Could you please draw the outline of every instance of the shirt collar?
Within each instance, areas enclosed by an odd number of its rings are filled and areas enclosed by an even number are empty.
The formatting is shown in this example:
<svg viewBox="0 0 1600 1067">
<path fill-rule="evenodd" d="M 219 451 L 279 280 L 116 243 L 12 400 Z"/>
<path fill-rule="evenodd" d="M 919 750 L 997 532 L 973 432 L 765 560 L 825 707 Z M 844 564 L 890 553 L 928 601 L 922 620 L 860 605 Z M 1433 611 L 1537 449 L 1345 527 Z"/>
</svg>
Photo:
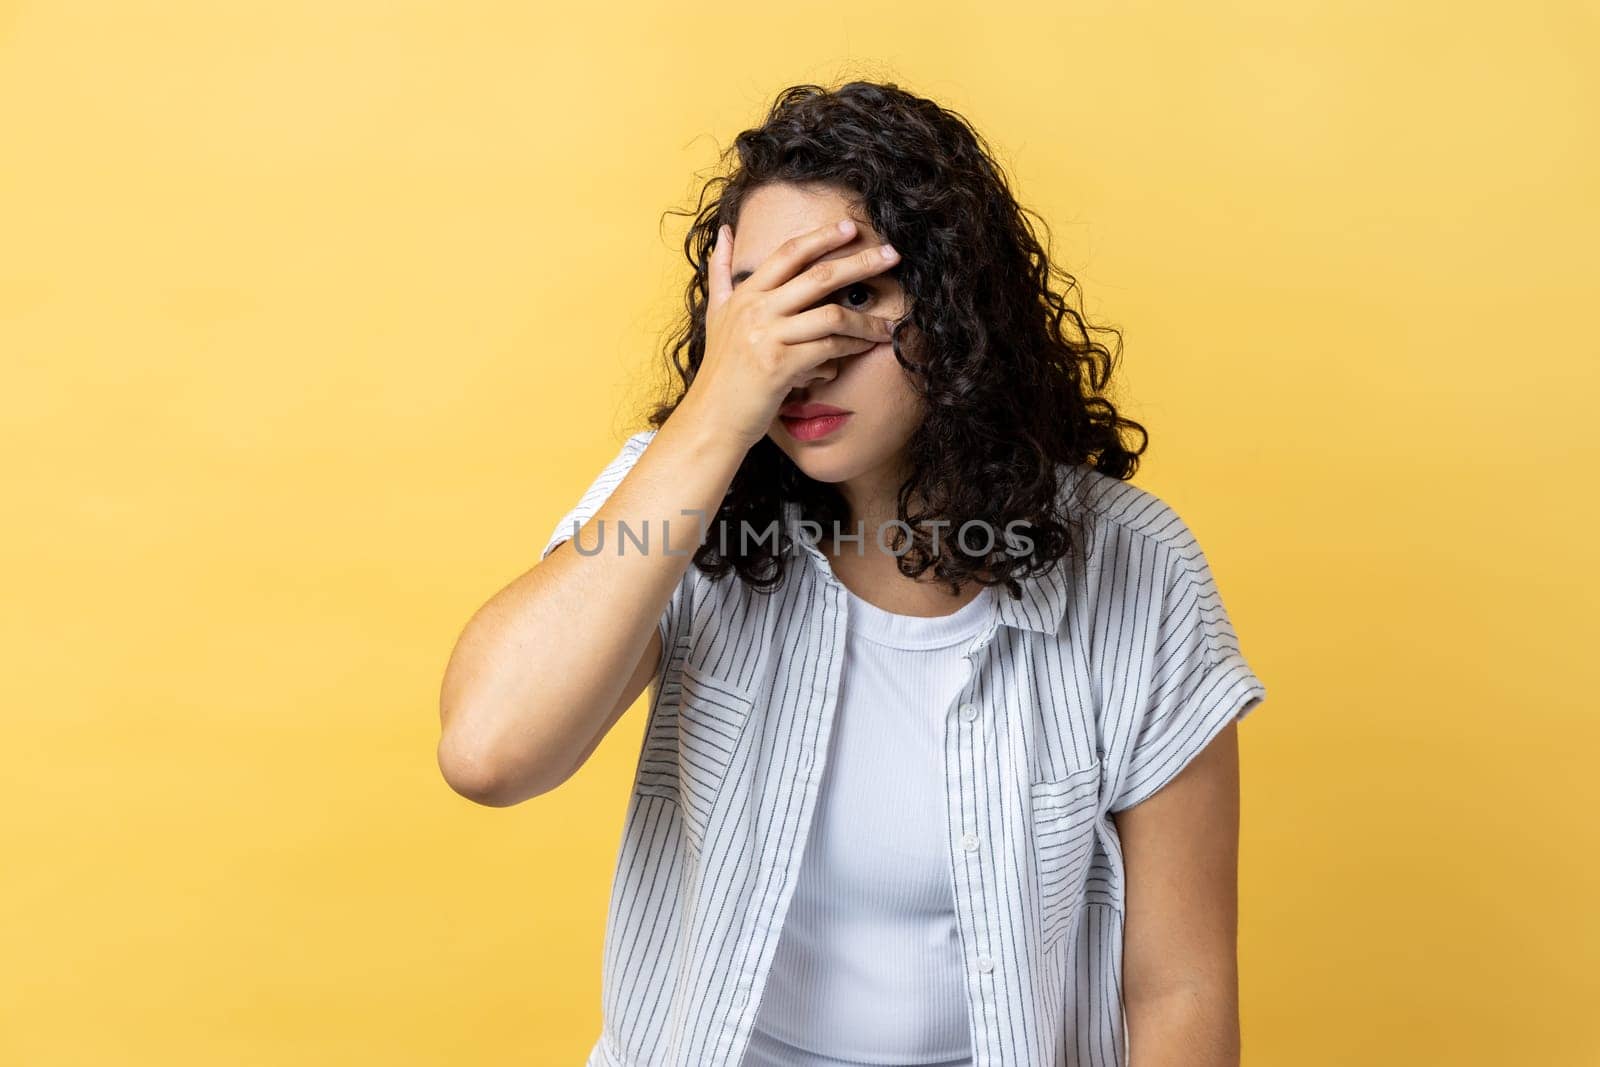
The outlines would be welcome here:
<svg viewBox="0 0 1600 1067">
<path fill-rule="evenodd" d="M 1022 596 L 1014 599 L 1003 586 L 995 588 L 998 622 L 1015 628 L 1050 634 L 1058 633 L 1065 615 L 1069 594 L 1066 570 L 1068 558 L 1057 561 L 1042 573 L 1016 579 Z M 827 559 L 818 548 L 801 534 L 799 502 L 787 501 L 783 503 L 784 528 L 792 542 L 791 553 L 808 553 L 819 566 L 819 571 L 831 582 L 838 584 Z M 1063 469 L 1063 494 L 1070 490 L 1082 468 L 1079 464 Z"/>
</svg>

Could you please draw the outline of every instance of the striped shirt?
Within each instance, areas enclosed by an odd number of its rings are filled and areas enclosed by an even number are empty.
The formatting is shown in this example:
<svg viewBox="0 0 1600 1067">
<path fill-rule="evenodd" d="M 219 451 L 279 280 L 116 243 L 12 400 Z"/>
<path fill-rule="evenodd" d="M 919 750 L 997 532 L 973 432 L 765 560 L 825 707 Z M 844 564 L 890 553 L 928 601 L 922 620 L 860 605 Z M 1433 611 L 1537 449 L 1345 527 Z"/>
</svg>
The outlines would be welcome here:
<svg viewBox="0 0 1600 1067">
<path fill-rule="evenodd" d="M 959 933 L 974 1067 L 1119 1067 L 1127 1061 L 1121 985 L 1126 882 L 1113 814 L 1139 803 L 1168 782 L 1226 726 L 1262 703 L 1266 690 L 1245 660 L 1201 547 L 1175 510 L 1151 492 L 1079 464 L 1061 468 L 1063 502 L 1087 525 L 1086 551 L 1020 582 L 1020 600 L 997 588 L 991 618 L 962 648 L 970 678 L 945 715 L 942 749 L 948 858 Z M 650 688 L 649 710 L 614 873 L 602 962 L 602 1028 L 585 1067 L 740 1067 L 797 878 L 835 717 L 845 646 L 848 591 L 825 566 L 791 566 L 782 587 L 764 595 L 730 575 L 715 582 L 690 565 L 658 622 L 664 656 Z M 552 532 L 542 559 L 599 509 L 655 435 L 649 430 L 632 435 Z M 800 528 L 798 504 L 783 510 L 792 551 L 827 560 Z M 618 551 L 617 531 L 607 529 L 604 552 Z M 579 542 L 592 553 L 596 534 Z"/>
</svg>

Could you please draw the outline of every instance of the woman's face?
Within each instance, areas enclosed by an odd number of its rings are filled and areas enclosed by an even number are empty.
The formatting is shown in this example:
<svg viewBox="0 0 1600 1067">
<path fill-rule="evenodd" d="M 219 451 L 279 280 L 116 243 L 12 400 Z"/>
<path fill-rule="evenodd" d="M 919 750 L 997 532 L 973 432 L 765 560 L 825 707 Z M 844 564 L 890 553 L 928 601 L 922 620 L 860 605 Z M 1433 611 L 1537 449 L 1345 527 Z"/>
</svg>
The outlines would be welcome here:
<svg viewBox="0 0 1600 1067">
<path fill-rule="evenodd" d="M 793 436 L 780 417 L 774 417 L 768 435 L 810 479 L 829 483 L 849 483 L 847 496 L 858 501 L 897 489 L 905 446 L 923 418 L 923 407 L 905 370 L 899 364 L 887 340 L 862 353 L 838 357 L 815 366 L 797 378 L 784 403 L 821 403 L 852 413 L 839 428 L 813 441 Z M 734 242 L 734 272 L 755 269 L 788 239 L 847 217 L 856 221 L 857 233 L 850 242 L 830 249 L 818 261 L 851 256 L 883 242 L 860 210 L 830 186 L 770 183 L 749 193 L 741 206 Z M 892 269 L 848 284 L 822 300 L 893 321 L 905 313 L 905 298 Z M 900 332 L 902 347 L 912 359 L 913 329 L 905 326 Z"/>
</svg>

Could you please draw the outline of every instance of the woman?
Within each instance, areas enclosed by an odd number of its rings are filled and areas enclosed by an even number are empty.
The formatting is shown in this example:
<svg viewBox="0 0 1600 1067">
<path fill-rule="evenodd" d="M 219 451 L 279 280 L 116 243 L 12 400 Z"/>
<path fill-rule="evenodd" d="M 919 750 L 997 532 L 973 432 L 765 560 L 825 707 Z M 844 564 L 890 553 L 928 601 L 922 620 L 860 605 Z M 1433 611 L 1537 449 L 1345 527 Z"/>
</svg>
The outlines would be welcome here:
<svg viewBox="0 0 1600 1067">
<path fill-rule="evenodd" d="M 1266 695 L 1244 658 L 1200 546 L 1171 506 L 1129 482 L 1147 438 L 1105 398 L 1114 360 L 1050 284 L 1057 276 L 979 135 L 955 114 L 888 84 L 786 89 L 761 126 L 738 135 L 736 165 L 695 219 L 684 248 L 694 268 L 684 324 L 669 346 L 677 384 L 553 532 L 539 563 L 490 600 L 467 625 L 444 678 L 439 764 L 454 789 L 481 803 L 505 807 L 556 787 L 576 770 L 648 684 L 650 706 L 613 885 L 604 955 L 603 1029 L 588 1065 L 894 1065 L 1237 1064 L 1239 1053 L 1235 937 L 1238 778 L 1235 723 Z"/>
</svg>

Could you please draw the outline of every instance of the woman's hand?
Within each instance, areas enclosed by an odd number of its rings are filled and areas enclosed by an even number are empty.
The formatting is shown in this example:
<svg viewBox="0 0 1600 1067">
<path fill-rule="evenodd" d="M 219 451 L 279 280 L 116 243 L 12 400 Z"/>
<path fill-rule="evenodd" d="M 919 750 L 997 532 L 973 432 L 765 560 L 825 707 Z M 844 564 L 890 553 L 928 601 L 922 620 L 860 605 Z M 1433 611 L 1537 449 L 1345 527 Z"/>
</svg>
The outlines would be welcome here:
<svg viewBox="0 0 1600 1067">
<path fill-rule="evenodd" d="M 846 285 L 890 269 L 900 258 L 888 245 L 874 245 L 853 256 L 813 263 L 820 255 L 855 238 L 855 221 L 846 219 L 791 238 L 775 250 L 737 289 L 732 282 L 733 236 L 729 226 L 721 226 L 709 263 L 709 295 L 706 313 L 706 349 L 699 368 L 678 409 L 726 433 L 746 451 L 764 437 L 788 393 L 811 378 L 807 372 L 833 358 L 862 354 L 892 338 L 892 321 L 821 300 Z"/>
</svg>

